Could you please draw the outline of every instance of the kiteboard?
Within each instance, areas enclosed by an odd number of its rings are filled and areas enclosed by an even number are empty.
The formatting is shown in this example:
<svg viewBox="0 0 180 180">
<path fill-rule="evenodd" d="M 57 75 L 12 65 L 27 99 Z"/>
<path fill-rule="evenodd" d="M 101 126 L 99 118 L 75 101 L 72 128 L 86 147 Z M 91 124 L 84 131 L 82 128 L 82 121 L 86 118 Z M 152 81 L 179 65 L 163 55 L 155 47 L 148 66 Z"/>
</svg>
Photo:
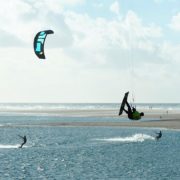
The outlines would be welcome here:
<svg viewBox="0 0 180 180">
<path fill-rule="evenodd" d="M 126 92 L 122 101 L 119 112 L 119 117 L 123 112 L 123 110 L 128 97 L 129 92 Z"/>
</svg>

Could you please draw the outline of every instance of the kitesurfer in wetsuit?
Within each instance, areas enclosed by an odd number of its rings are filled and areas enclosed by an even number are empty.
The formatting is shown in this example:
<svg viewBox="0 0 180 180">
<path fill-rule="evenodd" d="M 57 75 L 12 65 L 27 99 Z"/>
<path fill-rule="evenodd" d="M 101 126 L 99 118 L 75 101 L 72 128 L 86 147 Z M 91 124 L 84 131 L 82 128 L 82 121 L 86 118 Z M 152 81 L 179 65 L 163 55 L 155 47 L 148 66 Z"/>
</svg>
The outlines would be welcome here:
<svg viewBox="0 0 180 180">
<path fill-rule="evenodd" d="M 157 140 L 161 138 L 162 136 L 162 132 L 160 131 L 159 133 L 155 133 L 157 134 L 156 139 Z"/>
<path fill-rule="evenodd" d="M 19 134 L 19 137 L 23 139 L 23 142 L 19 148 L 22 148 L 23 146 L 27 141 L 27 140 L 26 136 L 20 136 Z"/>
<path fill-rule="evenodd" d="M 140 118 L 145 115 L 144 114 L 143 112 L 139 113 L 136 109 L 137 108 L 133 107 L 131 109 L 131 107 L 127 101 L 127 99 L 125 104 L 127 105 L 128 109 L 127 111 L 125 108 L 123 109 L 127 114 L 129 119 L 133 120 L 137 120 L 142 119 Z"/>
</svg>

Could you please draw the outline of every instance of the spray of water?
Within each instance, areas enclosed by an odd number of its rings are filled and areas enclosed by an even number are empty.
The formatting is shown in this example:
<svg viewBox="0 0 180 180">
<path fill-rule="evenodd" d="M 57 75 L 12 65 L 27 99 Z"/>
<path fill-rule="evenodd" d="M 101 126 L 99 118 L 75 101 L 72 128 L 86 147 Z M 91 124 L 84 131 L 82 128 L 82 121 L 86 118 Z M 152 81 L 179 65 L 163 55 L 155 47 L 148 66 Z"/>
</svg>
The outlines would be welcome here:
<svg viewBox="0 0 180 180">
<path fill-rule="evenodd" d="M 3 144 L 0 144 L 0 149 L 12 149 L 16 148 L 14 149 L 19 148 L 20 145 L 18 144 L 14 145 L 10 145 L 6 144 L 7 145 Z M 23 146 L 23 149 L 25 147 L 26 148 L 28 146 Z"/>
<path fill-rule="evenodd" d="M 142 142 L 146 140 L 155 140 L 155 137 L 145 134 L 134 134 L 134 135 L 126 137 L 119 137 L 109 138 L 97 139 L 95 139 L 99 141 L 114 142 Z"/>
</svg>

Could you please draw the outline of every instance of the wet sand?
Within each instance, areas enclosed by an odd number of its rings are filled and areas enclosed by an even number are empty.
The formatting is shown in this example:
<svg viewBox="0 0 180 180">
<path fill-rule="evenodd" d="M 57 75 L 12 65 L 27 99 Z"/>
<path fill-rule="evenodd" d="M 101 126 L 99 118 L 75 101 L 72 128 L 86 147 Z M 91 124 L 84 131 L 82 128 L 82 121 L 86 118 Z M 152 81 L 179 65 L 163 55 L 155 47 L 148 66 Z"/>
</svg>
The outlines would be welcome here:
<svg viewBox="0 0 180 180">
<path fill-rule="evenodd" d="M 143 120 L 134 121 L 130 120 L 127 122 L 114 122 L 102 122 L 57 122 L 47 123 L 43 122 L 39 124 L 31 124 L 31 126 L 36 126 L 34 127 L 41 126 L 39 127 L 54 126 L 69 126 L 73 127 L 82 126 L 96 126 L 123 127 L 148 127 L 161 128 L 176 129 L 180 129 L 180 111 L 168 111 L 168 112 L 164 110 L 144 110 L 142 109 L 138 111 L 142 112 L 141 111 L 145 113 L 145 116 L 141 119 Z M 51 115 L 55 115 L 61 117 L 112 117 L 123 118 L 128 116 L 125 114 L 121 115 L 123 116 L 118 116 L 118 110 L 111 110 L 113 109 L 109 110 L 70 110 L 50 111 L 21 111 L 21 113 L 25 113 L 47 115 L 45 114 Z M 22 125 L 20 126 L 28 126 L 30 125 Z"/>
<path fill-rule="evenodd" d="M 61 122 L 45 123 L 26 125 L 16 125 L 14 126 L 21 127 L 19 126 L 24 127 L 32 126 L 35 127 L 45 127 L 54 126 L 59 127 L 57 126 L 70 127 L 96 127 L 94 126 L 101 127 L 136 127 L 153 128 L 160 128 L 175 129 L 179 129 L 180 131 L 180 120 L 174 119 L 168 120 L 169 119 L 165 120 L 152 121 L 144 122 L 138 121 L 120 122 Z"/>
</svg>

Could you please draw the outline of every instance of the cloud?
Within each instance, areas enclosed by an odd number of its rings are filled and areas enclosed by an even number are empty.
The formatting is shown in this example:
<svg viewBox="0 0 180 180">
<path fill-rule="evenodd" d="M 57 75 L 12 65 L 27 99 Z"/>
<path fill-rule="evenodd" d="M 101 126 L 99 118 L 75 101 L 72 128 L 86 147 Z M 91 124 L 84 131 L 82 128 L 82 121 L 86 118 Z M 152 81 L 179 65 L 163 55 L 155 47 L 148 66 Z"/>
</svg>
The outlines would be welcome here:
<svg viewBox="0 0 180 180">
<path fill-rule="evenodd" d="M 69 11 L 64 10 L 64 7 L 69 4 L 73 6 L 77 3 L 81 3 L 85 2 L 81 0 L 73 1 L 63 1 L 53 0 L 50 4 L 48 0 L 33 1 L 22 1 L 18 0 L 16 5 L 17 9 L 12 7 L 15 16 L 13 16 L 8 12 L 6 17 L 9 23 L 5 23 L 3 27 L 3 32 L 7 34 L 11 34 L 14 38 L 2 35 L 2 37 L 7 39 L 7 44 L 5 44 L 11 46 L 14 44 L 9 41 L 16 43 L 14 39 L 19 40 L 18 44 L 23 46 L 23 43 L 30 47 L 32 47 L 33 40 L 36 33 L 45 29 L 52 29 L 55 33 L 47 37 L 46 48 L 50 47 L 53 48 L 64 48 L 64 52 L 71 58 L 87 67 L 95 66 L 102 67 L 116 66 L 116 64 L 123 68 L 122 64 L 126 58 L 128 60 L 129 53 L 133 52 L 139 59 L 138 63 L 142 62 L 144 63 L 150 59 L 159 47 L 153 39 L 162 38 L 162 31 L 160 27 L 153 24 L 144 24 L 134 11 L 128 11 L 124 17 L 120 19 L 107 19 L 102 17 L 94 18 L 91 17 L 87 14 L 80 14 L 67 10 Z M 119 14 L 119 5 L 116 0 L 111 6 L 111 10 L 117 14 Z M 4 9 L 7 9 L 7 5 L 4 5 Z M 3 17 L 0 21 L 3 25 Z M 53 8 L 55 4 L 57 8 Z M 15 23 L 13 18 L 16 18 Z M 16 27 L 14 30 L 12 26 Z M 158 60 L 154 60 L 155 63 Z M 13 1 L 8 1 L 12 3 Z"/>
<path fill-rule="evenodd" d="M 0 47 L 4 48 L 9 47 L 19 47 L 26 46 L 28 45 L 19 39 L 19 38 L 12 34 L 4 31 L 2 30 L 0 30 Z"/>
<path fill-rule="evenodd" d="M 66 6 L 74 6 L 85 1 L 81 0 L 76 0 L 60 1 L 56 0 L 48 1 L 47 0 L 31 1 L 18 0 L 14 2 L 13 0 L 10 0 L 5 3 L 1 3 L 1 7 L 0 16 L 2 17 L 0 20 L 0 30 L 10 34 L 23 42 L 28 44 L 30 46 L 34 37 L 37 32 L 46 29 L 53 29 L 56 33 L 56 37 L 54 45 L 55 47 L 60 46 L 58 47 L 67 46 L 72 41 L 70 32 L 67 26 L 64 21 L 63 13 Z M 5 41 L 10 41 L 9 39 Z M 4 34 L 0 34 L 1 36 Z M 8 45 L 11 46 L 11 44 Z"/>
<path fill-rule="evenodd" d="M 110 10 L 114 13 L 118 15 L 120 14 L 120 9 L 118 1 L 116 1 L 110 6 Z"/>
<path fill-rule="evenodd" d="M 124 49 L 129 49 L 129 36 L 131 36 L 134 46 L 140 48 L 148 49 L 152 51 L 152 44 L 144 38 L 152 38 L 161 36 L 161 29 L 153 25 L 143 26 L 143 25 L 139 17 L 132 11 L 128 12 L 124 19 L 120 20 L 108 20 L 104 18 L 98 18 L 94 19 L 89 16 L 75 13 L 68 11 L 63 10 L 64 6 L 69 5 L 69 4 L 74 5 L 77 3 L 83 3 L 83 0 L 69 1 L 63 1 L 53 0 L 52 2 L 46 1 L 34 1 L 34 3 L 27 1 L 18 0 L 14 6 L 11 3 L 15 1 L 10 0 L 9 3 L 10 8 L 13 13 L 11 14 L 8 10 L 8 5 L 4 3 L 3 6 L 3 10 L 7 12 L 6 16 L 2 16 L 1 21 L 0 19 L 1 28 L 4 32 L 12 34 L 15 37 L 30 46 L 35 35 L 38 32 L 45 29 L 50 29 L 54 30 L 55 34 L 48 40 L 50 47 L 57 47 L 64 48 L 69 47 L 77 49 L 80 48 L 89 49 L 89 52 L 97 54 L 95 59 L 100 62 L 106 62 L 101 60 L 104 58 L 100 58 L 98 51 L 103 53 L 107 49 L 112 49 L 112 47 L 116 47 Z M 112 4 L 111 8 L 115 13 L 119 13 L 119 5 L 117 1 Z M 56 8 L 53 7 L 56 5 Z M 75 48 L 73 45 L 74 42 Z"/>
<path fill-rule="evenodd" d="M 131 11 L 128 11 L 124 21 L 125 26 L 126 30 L 133 34 L 135 34 L 134 36 L 138 37 L 139 38 L 147 38 L 145 37 L 155 38 L 162 37 L 162 29 L 158 26 L 154 25 L 156 24 L 151 24 L 145 25 L 143 24 L 141 19 L 137 16 L 135 12 Z"/>
<path fill-rule="evenodd" d="M 160 49 L 159 54 L 161 57 L 163 59 L 174 64 L 178 64 L 177 63 L 179 64 L 180 52 L 180 45 L 176 44 L 178 45 L 174 45 L 171 43 L 165 42 L 161 44 L 161 49 L 160 47 L 159 51 Z"/>
<path fill-rule="evenodd" d="M 130 52 L 134 49 L 133 51 L 140 54 L 144 51 L 144 57 L 146 53 L 147 54 L 155 53 L 157 49 L 157 44 L 152 40 L 154 39 L 162 37 L 162 32 L 160 27 L 153 24 L 144 25 L 141 20 L 133 11 L 129 11 L 123 19 L 119 20 L 120 19 L 109 20 L 102 18 L 98 18 L 94 19 L 87 15 L 83 15 L 75 13 L 69 12 L 65 14 L 65 22 L 69 28 L 72 33 L 72 36 L 74 40 L 72 46 L 66 50 L 69 55 L 81 62 L 90 65 L 108 66 L 111 64 L 120 64 L 123 69 L 122 62 L 123 61 L 128 58 Z M 146 61 L 142 59 L 141 63 Z"/>
<path fill-rule="evenodd" d="M 176 15 L 172 17 L 171 22 L 169 25 L 170 28 L 176 31 L 180 31 L 180 13 L 177 13 Z"/>
</svg>

